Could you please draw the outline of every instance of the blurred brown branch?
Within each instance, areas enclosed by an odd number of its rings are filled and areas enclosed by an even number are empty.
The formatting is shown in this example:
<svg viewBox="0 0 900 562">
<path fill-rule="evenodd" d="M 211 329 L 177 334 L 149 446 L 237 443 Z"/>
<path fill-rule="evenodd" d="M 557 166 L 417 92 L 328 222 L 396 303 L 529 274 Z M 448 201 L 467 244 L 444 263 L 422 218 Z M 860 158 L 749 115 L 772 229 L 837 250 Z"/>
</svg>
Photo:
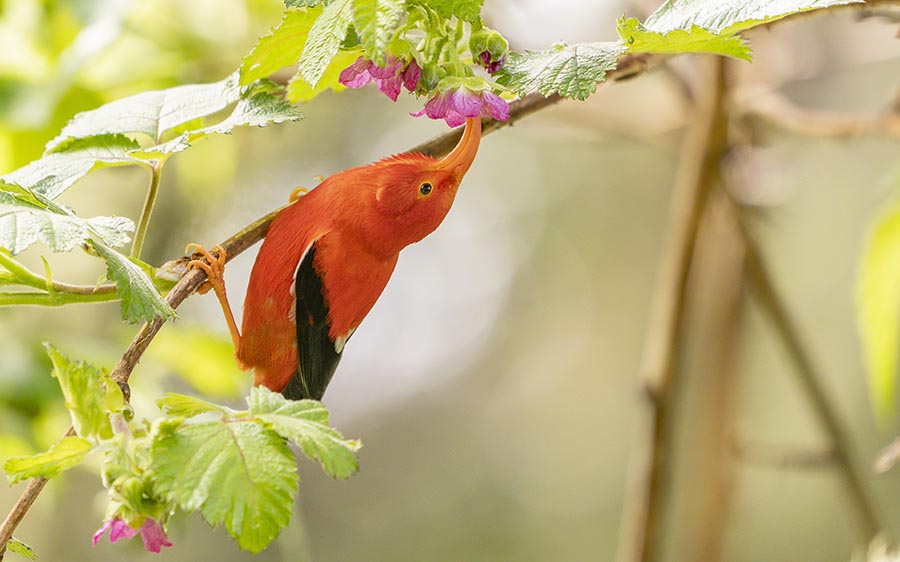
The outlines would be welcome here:
<svg viewBox="0 0 900 562">
<path fill-rule="evenodd" d="M 890 106 L 878 113 L 864 114 L 807 109 L 797 105 L 781 94 L 776 92 L 755 95 L 745 103 L 740 112 L 744 118 L 758 119 L 796 134 L 825 137 L 851 137 L 865 135 L 881 135 L 900 139 L 900 107 Z"/>
</svg>

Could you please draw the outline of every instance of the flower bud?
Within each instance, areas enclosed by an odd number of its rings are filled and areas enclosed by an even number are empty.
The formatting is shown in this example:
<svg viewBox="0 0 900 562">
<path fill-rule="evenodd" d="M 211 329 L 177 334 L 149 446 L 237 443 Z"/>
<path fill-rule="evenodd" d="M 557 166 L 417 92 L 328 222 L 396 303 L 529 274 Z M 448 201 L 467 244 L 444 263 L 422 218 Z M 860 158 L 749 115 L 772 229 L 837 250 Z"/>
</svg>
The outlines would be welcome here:
<svg viewBox="0 0 900 562">
<path fill-rule="evenodd" d="M 476 63 L 480 64 L 491 74 L 497 72 L 504 64 L 508 53 L 509 47 L 507 40 L 497 31 L 484 28 L 472 34 L 469 43 L 470 51 Z"/>
</svg>

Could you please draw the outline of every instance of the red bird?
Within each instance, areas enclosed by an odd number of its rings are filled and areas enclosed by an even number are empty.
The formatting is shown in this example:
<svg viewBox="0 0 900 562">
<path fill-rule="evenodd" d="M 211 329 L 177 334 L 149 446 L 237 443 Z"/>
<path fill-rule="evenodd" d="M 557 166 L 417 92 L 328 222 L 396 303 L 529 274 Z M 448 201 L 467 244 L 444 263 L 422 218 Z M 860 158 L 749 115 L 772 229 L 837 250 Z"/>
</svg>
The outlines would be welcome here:
<svg viewBox="0 0 900 562">
<path fill-rule="evenodd" d="M 223 308 L 241 368 L 255 370 L 254 382 L 293 399 L 321 399 L 341 357 L 345 344 L 381 295 L 394 269 L 400 250 L 434 232 L 450 210 L 461 181 L 475 158 L 481 137 L 481 119 L 468 118 L 461 140 L 451 153 L 439 160 L 419 153 L 398 154 L 368 165 L 338 172 L 279 212 L 274 218 L 253 267 L 244 304 L 242 333 L 238 330 L 227 299 L 222 275 L 226 256 L 221 247 L 215 257 L 199 246 L 191 245 L 208 261 L 192 260 L 189 265 L 205 270 L 210 280 L 203 291 L 213 288 Z"/>
</svg>

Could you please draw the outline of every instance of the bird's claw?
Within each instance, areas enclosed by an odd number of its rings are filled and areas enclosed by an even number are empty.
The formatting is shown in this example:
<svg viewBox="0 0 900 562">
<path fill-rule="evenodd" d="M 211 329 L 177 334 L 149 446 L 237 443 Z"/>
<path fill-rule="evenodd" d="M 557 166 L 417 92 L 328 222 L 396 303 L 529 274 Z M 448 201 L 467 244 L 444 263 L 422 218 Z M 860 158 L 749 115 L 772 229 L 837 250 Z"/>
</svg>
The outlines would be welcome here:
<svg viewBox="0 0 900 562">
<path fill-rule="evenodd" d="M 289 196 L 289 203 L 293 203 L 297 201 L 302 196 L 309 192 L 309 189 L 302 187 L 295 187 L 291 192 Z"/>
<path fill-rule="evenodd" d="M 206 294 L 211 288 L 217 292 L 224 291 L 224 269 L 227 258 L 227 251 L 219 245 L 214 246 L 215 255 L 202 246 L 194 243 L 186 245 L 185 253 L 191 255 L 192 259 L 187 264 L 188 269 L 198 268 L 204 271 L 207 276 L 207 280 L 196 289 L 199 294 Z"/>
</svg>

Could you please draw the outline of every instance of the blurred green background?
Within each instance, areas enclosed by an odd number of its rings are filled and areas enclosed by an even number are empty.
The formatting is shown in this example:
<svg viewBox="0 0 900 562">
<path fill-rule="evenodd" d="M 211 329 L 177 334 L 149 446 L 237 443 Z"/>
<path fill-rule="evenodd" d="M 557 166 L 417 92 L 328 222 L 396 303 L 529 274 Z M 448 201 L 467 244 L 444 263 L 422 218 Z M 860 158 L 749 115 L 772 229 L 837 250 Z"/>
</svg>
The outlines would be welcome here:
<svg viewBox="0 0 900 562">
<path fill-rule="evenodd" d="M 434 235 L 407 250 L 381 300 L 354 337 L 324 401 L 343 435 L 362 439 L 361 471 L 348 482 L 331 482 L 312 462 L 301 462 L 301 489 L 292 524 L 270 549 L 256 557 L 239 551 L 221 529 L 210 532 L 198 517 L 175 516 L 168 532 L 176 546 L 154 557 L 135 544 L 90 546 L 90 535 L 102 523 L 104 494 L 93 472 L 79 469 L 53 481 L 16 533 L 46 560 L 84 560 L 547 561 L 611 561 L 616 553 L 637 422 L 645 404 L 637 375 L 672 183 L 688 114 L 681 84 L 660 68 L 631 81 L 603 88 L 585 103 L 565 102 L 487 138 L 448 218 Z M 881 510 L 900 532 L 900 470 L 877 476 L 869 468 L 878 450 L 899 432 L 896 422 L 878 427 L 869 407 L 855 326 L 854 281 L 867 222 L 900 185 L 898 143 L 880 138 L 840 140 L 799 137 L 768 128 L 731 163 L 743 175 L 741 198 L 755 206 L 753 230 L 844 420 Z M 276 0 L 4 1 L 0 2 L 0 174 L 27 163 L 73 114 L 137 91 L 220 79 L 233 71 L 258 38 L 279 21 L 283 5 Z M 164 171 L 160 199 L 143 256 L 156 265 L 181 255 L 187 241 L 211 245 L 287 201 L 291 188 L 404 149 L 445 130 L 442 123 L 407 117 L 422 103 L 407 97 L 393 105 L 374 89 L 322 95 L 305 106 L 305 121 L 208 139 L 172 159 Z M 680 394 L 678 451 L 672 462 L 677 496 L 665 523 L 667 560 L 697 560 L 698 514 L 709 493 L 703 463 L 726 463 L 731 472 L 722 559 L 732 561 L 848 561 L 858 545 L 858 524 L 836 473 L 828 467 L 801 470 L 704 455 L 708 401 L 690 366 L 714 350 L 718 340 L 691 329 L 683 344 L 686 387 Z M 900 47 L 895 23 L 845 13 L 802 19 L 753 33 L 754 62 L 732 64 L 743 93 L 776 88 L 805 108 L 874 112 L 886 105 L 900 82 Z M 70 355 L 111 367 L 134 334 L 112 303 L 59 309 L 0 308 L 0 457 L 33 453 L 53 443 L 69 423 L 40 342 L 49 341 Z M 745 302 L 739 319 L 731 416 L 737 439 L 802 450 L 820 448 L 825 443 L 773 331 L 752 303 Z M 156 340 L 131 381 L 138 416 L 157 416 L 154 400 L 169 390 L 239 400 L 250 383 L 233 365 L 225 324 L 214 298 L 191 298 Z M 615 39 L 615 17 L 649 11 L 655 3 L 487 0 L 483 16 L 518 48 L 544 48 L 553 42 Z M 143 169 L 107 169 L 91 175 L 61 198 L 80 213 L 138 216 L 148 180 Z M 92 284 L 103 271 L 75 253 L 48 256 L 58 280 Z M 255 251 L 233 261 L 226 275 L 237 313 Z M 23 485 L 0 488 L 0 512 L 13 503 Z M 22 259 L 38 270 L 43 247 L 34 247 Z M 699 325 L 707 311 L 698 300 L 690 313 Z M 675 68 L 689 75 L 694 62 L 683 56 Z"/>
</svg>

